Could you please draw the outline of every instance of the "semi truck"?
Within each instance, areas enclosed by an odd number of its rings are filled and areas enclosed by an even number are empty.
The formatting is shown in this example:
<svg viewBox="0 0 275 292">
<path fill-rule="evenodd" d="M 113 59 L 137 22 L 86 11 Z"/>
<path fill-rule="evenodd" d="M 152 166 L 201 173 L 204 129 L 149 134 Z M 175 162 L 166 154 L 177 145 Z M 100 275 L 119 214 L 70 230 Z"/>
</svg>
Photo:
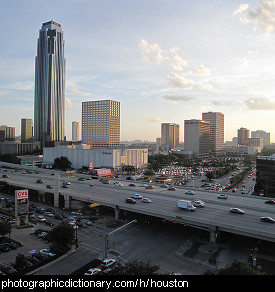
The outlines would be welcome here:
<svg viewBox="0 0 275 292">
<path fill-rule="evenodd" d="M 197 208 L 193 206 L 192 201 L 184 200 L 179 200 L 177 203 L 178 208 L 190 211 L 195 211 L 196 209 Z"/>
</svg>

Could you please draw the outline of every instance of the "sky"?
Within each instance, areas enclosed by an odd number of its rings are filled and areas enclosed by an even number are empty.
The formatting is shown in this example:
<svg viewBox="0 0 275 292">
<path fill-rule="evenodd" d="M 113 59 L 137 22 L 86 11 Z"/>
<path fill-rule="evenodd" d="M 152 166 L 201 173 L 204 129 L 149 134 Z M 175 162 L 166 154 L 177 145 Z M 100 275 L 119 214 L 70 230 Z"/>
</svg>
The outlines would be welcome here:
<svg viewBox="0 0 275 292">
<path fill-rule="evenodd" d="M 275 142 L 275 0 L 207 0 L 53 0 L 0 0 L 0 124 L 15 127 L 16 135 L 20 135 L 21 118 L 34 118 L 34 67 L 39 31 L 43 23 L 52 20 L 61 24 L 64 33 L 66 65 L 66 132 L 67 140 L 71 139 L 72 121 L 81 121 L 81 106 L 84 101 L 109 99 L 120 101 L 121 109 L 121 140 L 142 140 L 155 141 L 160 135 L 162 122 L 176 123 L 180 125 L 180 141 L 184 140 L 184 120 L 193 119 L 202 119 L 202 113 L 210 111 L 223 113 L 225 121 L 225 142 L 237 136 L 237 129 L 244 127 L 251 131 L 263 130 L 271 134 L 271 142 Z"/>
</svg>

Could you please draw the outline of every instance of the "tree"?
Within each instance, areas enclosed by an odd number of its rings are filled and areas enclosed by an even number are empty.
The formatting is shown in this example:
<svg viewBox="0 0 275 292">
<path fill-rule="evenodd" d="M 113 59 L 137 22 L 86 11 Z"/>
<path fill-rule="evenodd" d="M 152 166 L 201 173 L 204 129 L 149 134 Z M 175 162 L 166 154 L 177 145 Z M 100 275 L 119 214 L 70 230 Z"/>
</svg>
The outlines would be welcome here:
<svg viewBox="0 0 275 292">
<path fill-rule="evenodd" d="M 7 234 L 9 233 L 11 226 L 8 222 L 0 221 L 0 233 L 2 236 L 3 237 Z"/>
<path fill-rule="evenodd" d="M 66 170 L 71 168 L 71 164 L 72 164 L 68 159 L 67 157 L 62 156 L 57 158 L 54 161 L 54 168 L 60 169 L 62 170 Z"/>
<path fill-rule="evenodd" d="M 71 248 L 75 233 L 73 227 L 67 223 L 66 222 L 62 222 L 59 224 L 50 231 L 48 235 L 49 240 L 53 242 L 53 248 L 56 253 L 61 253 L 66 251 Z"/>
</svg>

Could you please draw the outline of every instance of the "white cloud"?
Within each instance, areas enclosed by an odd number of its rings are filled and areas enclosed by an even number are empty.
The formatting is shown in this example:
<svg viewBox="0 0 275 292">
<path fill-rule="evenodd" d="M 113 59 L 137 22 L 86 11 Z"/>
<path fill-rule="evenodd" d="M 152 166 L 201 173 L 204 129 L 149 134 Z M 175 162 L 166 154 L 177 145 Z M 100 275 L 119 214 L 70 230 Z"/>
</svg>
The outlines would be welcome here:
<svg viewBox="0 0 275 292">
<path fill-rule="evenodd" d="M 173 72 L 172 73 L 168 75 L 167 80 L 168 80 L 168 84 L 172 86 L 173 87 L 180 88 L 186 90 L 191 90 L 193 87 L 193 81 L 189 79 L 188 79 L 181 75 L 177 73 Z"/>
<path fill-rule="evenodd" d="M 166 100 L 171 101 L 173 103 L 184 102 L 190 101 L 194 99 L 193 97 L 180 95 L 176 94 L 169 94 L 171 95 L 165 94 L 167 95 L 162 95 L 161 97 Z"/>
<path fill-rule="evenodd" d="M 162 121 L 160 117 L 153 115 L 148 115 L 144 117 L 150 122 L 155 123 L 161 123 Z"/>
<path fill-rule="evenodd" d="M 72 103 L 70 99 L 69 98 L 65 98 L 65 110 L 72 110 Z"/>
<path fill-rule="evenodd" d="M 159 64 L 169 60 L 169 57 L 165 56 L 166 52 L 160 48 L 160 46 L 156 43 L 150 45 L 146 40 L 142 39 L 139 43 L 139 47 L 140 47 L 143 59 L 146 62 L 154 64 L 155 63 Z"/>
<path fill-rule="evenodd" d="M 275 101 L 274 101 L 267 97 L 258 97 L 254 98 L 250 98 L 244 101 L 244 104 L 251 110 L 264 110 L 268 111 L 271 110 L 275 110 Z"/>
<path fill-rule="evenodd" d="M 275 0 L 261 0 L 255 12 L 251 11 L 249 8 L 249 4 L 241 4 L 238 8 L 238 9 L 233 12 L 233 15 L 241 15 L 241 21 L 245 23 L 253 23 L 258 25 L 263 28 L 266 32 L 275 32 Z"/>
</svg>

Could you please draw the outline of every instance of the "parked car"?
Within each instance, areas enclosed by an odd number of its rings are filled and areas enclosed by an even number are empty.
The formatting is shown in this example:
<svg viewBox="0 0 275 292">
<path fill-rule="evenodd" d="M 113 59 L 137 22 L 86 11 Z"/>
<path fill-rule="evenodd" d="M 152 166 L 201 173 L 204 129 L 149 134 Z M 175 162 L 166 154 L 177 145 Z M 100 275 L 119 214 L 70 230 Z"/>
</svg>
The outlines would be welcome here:
<svg viewBox="0 0 275 292">
<path fill-rule="evenodd" d="M 97 275 L 101 273 L 101 269 L 97 268 L 93 268 L 89 269 L 86 273 L 83 274 L 86 275 Z"/>
<path fill-rule="evenodd" d="M 125 202 L 130 204 L 134 204 L 137 202 L 132 198 L 127 198 L 126 197 Z"/>
<path fill-rule="evenodd" d="M 230 211 L 232 213 L 241 214 L 245 214 L 245 211 L 242 210 L 238 208 L 231 208 Z"/>
<path fill-rule="evenodd" d="M 108 268 L 114 265 L 115 265 L 116 261 L 115 259 L 106 259 L 102 261 L 101 266 L 104 268 Z"/>
<path fill-rule="evenodd" d="M 41 249 L 40 252 L 41 254 L 51 257 L 51 256 L 55 256 L 55 254 L 50 252 L 50 250 L 46 248 L 45 249 Z"/>
</svg>

